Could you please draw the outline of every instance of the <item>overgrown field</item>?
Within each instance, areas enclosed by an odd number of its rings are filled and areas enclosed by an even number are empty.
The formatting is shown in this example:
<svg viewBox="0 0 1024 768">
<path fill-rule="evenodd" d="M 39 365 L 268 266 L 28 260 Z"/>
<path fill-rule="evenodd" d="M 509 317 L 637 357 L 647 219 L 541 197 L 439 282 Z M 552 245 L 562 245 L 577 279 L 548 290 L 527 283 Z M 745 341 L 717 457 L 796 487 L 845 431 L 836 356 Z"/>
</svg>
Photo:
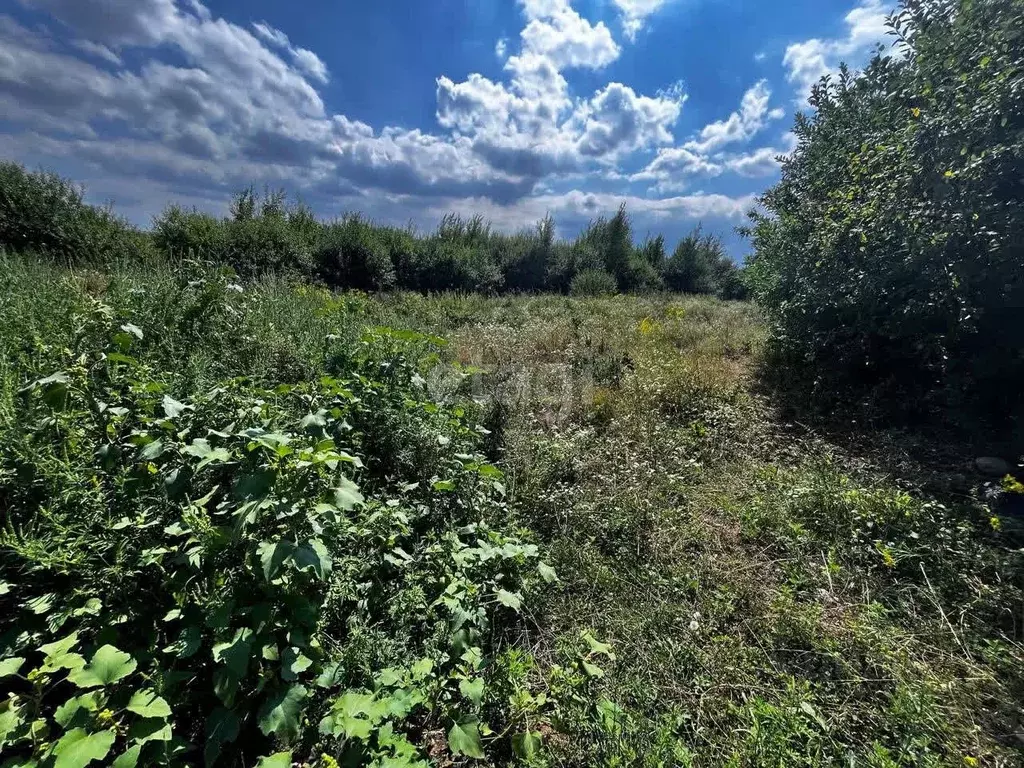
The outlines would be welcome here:
<svg viewBox="0 0 1024 768">
<path fill-rule="evenodd" d="M 948 765 L 1021 765 L 1023 574 L 1018 522 L 989 496 L 996 486 L 971 471 L 972 445 L 942 453 L 897 434 L 873 433 L 842 441 L 783 418 L 790 411 L 756 384 L 764 333 L 753 306 L 695 297 L 480 297 L 342 294 L 271 279 L 245 284 L 195 263 L 110 276 L 7 257 L 0 264 L 0 633 L 0 747 L 8 765 L 464 765 Z"/>
</svg>

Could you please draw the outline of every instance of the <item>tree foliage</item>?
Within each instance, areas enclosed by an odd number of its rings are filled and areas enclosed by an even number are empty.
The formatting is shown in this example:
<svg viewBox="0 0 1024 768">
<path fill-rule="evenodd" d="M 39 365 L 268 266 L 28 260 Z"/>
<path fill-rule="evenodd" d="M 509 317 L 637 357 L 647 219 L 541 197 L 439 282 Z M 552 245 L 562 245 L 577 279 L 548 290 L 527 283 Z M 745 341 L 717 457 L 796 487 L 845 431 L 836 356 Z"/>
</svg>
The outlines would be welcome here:
<svg viewBox="0 0 1024 768">
<path fill-rule="evenodd" d="M 846 69 L 816 85 L 810 100 L 813 111 L 796 117 L 797 150 L 783 163 L 782 180 L 762 197 L 763 213 L 754 214 L 750 232 L 755 250 L 748 276 L 755 295 L 773 321 L 777 347 L 787 360 L 811 366 L 820 382 L 894 392 L 940 392 L 948 404 L 985 403 L 1004 415 L 1019 404 L 1019 382 L 1024 374 L 1024 340 L 1019 327 L 1024 298 L 1024 212 L 1021 179 L 1024 174 L 1024 3 L 1019 0 L 907 0 L 889 22 L 896 41 L 892 51 L 880 51 L 859 76 Z"/>
</svg>

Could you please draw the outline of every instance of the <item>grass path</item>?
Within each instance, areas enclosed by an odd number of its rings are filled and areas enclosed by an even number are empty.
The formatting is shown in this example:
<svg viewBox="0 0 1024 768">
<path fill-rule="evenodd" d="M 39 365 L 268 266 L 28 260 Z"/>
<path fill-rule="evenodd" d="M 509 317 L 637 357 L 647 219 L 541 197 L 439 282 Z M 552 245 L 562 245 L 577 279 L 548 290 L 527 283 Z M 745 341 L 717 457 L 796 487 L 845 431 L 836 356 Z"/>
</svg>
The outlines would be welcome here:
<svg viewBox="0 0 1024 768">
<path fill-rule="evenodd" d="M 879 434 L 873 460 L 781 419 L 771 401 L 756 392 L 754 372 L 761 335 L 750 308 L 697 301 L 661 303 L 627 300 L 564 305 L 536 299 L 511 324 L 494 317 L 458 327 L 452 339 L 462 353 L 490 349 L 479 362 L 493 373 L 482 385 L 487 394 L 508 394 L 493 382 L 571 370 L 571 385 L 536 386 L 524 397 L 506 398 L 502 428 L 515 510 L 549 543 L 562 582 L 535 618 L 542 632 L 534 644 L 551 663 L 586 630 L 612 644 L 617 658 L 600 681 L 617 709 L 608 728 L 596 732 L 580 726 L 560 755 L 561 764 L 730 765 L 1019 765 L 1015 692 L 1020 690 L 1018 626 L 1005 622 L 1020 600 L 1019 561 L 974 487 L 951 490 L 944 467 L 925 477 L 903 457 L 894 436 Z M 881 456 L 906 475 L 896 477 L 877 462 Z"/>
</svg>

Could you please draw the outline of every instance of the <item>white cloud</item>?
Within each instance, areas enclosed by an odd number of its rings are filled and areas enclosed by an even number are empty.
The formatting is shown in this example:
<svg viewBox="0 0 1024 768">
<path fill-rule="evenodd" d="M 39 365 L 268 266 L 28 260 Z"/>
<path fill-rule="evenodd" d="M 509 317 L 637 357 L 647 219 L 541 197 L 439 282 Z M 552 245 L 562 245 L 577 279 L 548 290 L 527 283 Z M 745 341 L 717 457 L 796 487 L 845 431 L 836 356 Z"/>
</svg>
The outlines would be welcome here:
<svg viewBox="0 0 1024 768">
<path fill-rule="evenodd" d="M 296 48 L 292 50 L 293 60 L 297 67 L 321 83 L 327 83 L 329 80 L 328 70 L 324 62 L 313 52 L 307 49 L 301 48 Z"/>
<path fill-rule="evenodd" d="M 122 65 L 122 60 L 120 56 L 107 46 L 87 40 L 75 40 L 72 44 L 77 48 L 83 52 L 118 66 Z"/>
<path fill-rule="evenodd" d="M 601 68 L 620 54 L 604 24 L 591 25 L 563 0 L 520 0 L 527 23 L 521 34 L 521 50 L 506 60 L 507 83 L 495 82 L 479 74 L 472 74 L 459 84 L 444 76 L 437 79 L 437 119 L 442 126 L 472 139 L 474 150 L 496 169 L 514 176 L 541 178 L 554 172 L 574 172 L 590 162 L 610 163 L 626 153 L 672 142 L 671 128 L 679 116 L 686 95 L 678 84 L 654 97 L 641 96 L 621 83 L 610 83 L 588 99 L 572 99 L 563 68 Z"/>
<path fill-rule="evenodd" d="M 709 177 L 720 175 L 722 171 L 722 166 L 704 155 L 692 151 L 684 147 L 661 148 L 654 159 L 646 168 L 630 177 L 630 181 L 657 181 L 661 183 L 668 183 L 674 176 L 692 176 L 699 175 Z"/>
<path fill-rule="evenodd" d="M 286 186 L 312 199 L 396 214 L 398 219 L 460 207 L 463 200 L 512 229 L 549 212 L 587 218 L 616 209 L 623 200 L 636 214 L 650 218 L 739 218 L 753 198 L 696 193 L 678 194 L 687 176 L 753 172 L 758 163 L 714 154 L 722 145 L 749 138 L 774 116 L 763 83 L 753 87 L 734 116 L 708 127 L 684 147 L 675 147 L 673 132 L 687 97 L 679 84 L 649 96 L 613 81 L 588 94 L 571 93 L 565 72 L 572 68 L 600 71 L 621 54 L 606 24 L 587 21 L 565 0 L 519 0 L 524 20 L 517 47 L 501 40 L 494 51 L 504 60 L 503 76 L 493 80 L 475 72 L 459 82 L 443 76 L 437 78 L 437 131 L 371 125 L 328 110 L 318 89 L 330 76 L 317 54 L 294 45 L 284 32 L 262 22 L 247 27 L 219 18 L 197 0 L 19 0 L 59 19 L 89 57 L 70 55 L 52 41 L 0 15 L 0 107 L 23 131 L 0 130 L 0 150 L 20 157 L 60 158 L 102 180 L 101 188 L 131 190 L 131 178 L 145 179 L 145 189 L 163 189 L 190 200 L 218 198 L 217 193 L 255 182 Z M 615 188 L 637 178 L 651 181 L 666 197 L 621 196 L 578 190 L 555 194 L 577 183 Z M 624 18 L 645 19 L 663 3 L 616 0 Z M 658 154 L 641 174 L 628 174 L 633 153 L 655 150 Z M 116 142 L 102 138 L 112 124 L 120 135 Z"/>
<path fill-rule="evenodd" d="M 505 60 L 507 54 L 508 42 L 507 38 L 500 38 L 495 45 L 495 55 L 500 60 Z"/>
<path fill-rule="evenodd" d="M 685 97 L 652 97 L 639 96 L 630 88 L 619 83 L 611 83 L 595 95 L 591 101 L 579 107 L 574 118 L 583 128 L 577 144 L 582 155 L 613 159 L 618 154 L 657 145 L 669 144 L 674 140 L 670 129 L 679 117 Z"/>
<path fill-rule="evenodd" d="M 497 205 L 491 200 L 476 198 L 459 201 L 455 209 L 461 213 L 482 215 L 501 229 L 510 230 L 521 228 L 524 222 L 535 221 L 550 213 L 558 220 L 569 218 L 583 222 L 616 210 L 623 202 L 634 218 L 655 224 L 673 220 L 723 219 L 733 221 L 741 221 L 749 210 L 756 205 L 756 195 L 731 196 L 699 193 L 658 198 L 588 192 L 576 189 L 563 194 L 536 195 L 522 199 L 511 205 Z M 435 219 L 453 208 L 440 206 L 430 209 L 430 216 Z"/>
<path fill-rule="evenodd" d="M 595 26 L 582 17 L 565 2 L 555 2 L 551 0 L 522 0 L 529 20 L 520 35 L 524 54 L 534 54 L 548 58 L 557 68 L 578 67 L 600 69 L 618 58 L 620 49 L 613 39 L 610 31 L 602 21 Z"/>
<path fill-rule="evenodd" d="M 264 22 L 253 23 L 257 35 L 270 45 L 283 49 L 289 54 L 293 62 L 301 71 L 322 83 L 329 83 L 329 74 L 326 65 L 316 54 L 308 49 L 293 47 L 287 35 L 282 31 L 272 27 Z"/>
<path fill-rule="evenodd" d="M 777 157 L 786 153 L 781 150 L 770 147 L 764 147 L 745 154 L 735 155 L 724 158 L 724 167 L 729 170 L 742 176 L 750 178 L 761 178 L 774 175 L 779 170 L 779 163 Z"/>
<path fill-rule="evenodd" d="M 151 45 L 161 40 L 170 28 L 176 24 L 179 14 L 173 0 L 20 0 L 21 4 L 45 11 L 78 33 L 82 37 L 95 42 L 115 47 L 123 45 Z"/>
<path fill-rule="evenodd" d="M 634 41 L 638 33 L 643 29 L 645 20 L 656 12 L 670 0 L 614 0 L 615 5 L 619 8 L 622 14 L 623 28 L 628 39 Z"/>
<path fill-rule="evenodd" d="M 712 178 L 729 172 L 750 178 L 768 177 L 777 170 L 778 164 L 774 159 L 781 151 L 768 147 L 741 154 L 728 154 L 720 151 L 731 144 L 746 143 L 766 127 L 769 122 L 784 117 L 783 109 L 770 108 L 771 93 L 766 81 L 762 80 L 746 91 L 741 100 L 740 108 L 726 119 L 708 124 L 699 132 L 698 136 L 677 147 L 663 147 L 646 167 L 628 177 L 634 182 L 652 182 L 651 191 L 661 194 L 685 188 L 692 177 Z"/>
<path fill-rule="evenodd" d="M 860 4 L 846 15 L 847 36 L 840 39 L 822 39 L 816 38 L 792 44 L 787 47 L 783 61 L 788 70 L 787 79 L 798 88 L 798 103 L 804 103 L 813 85 L 823 76 L 836 70 L 842 60 L 855 65 L 862 59 L 878 44 L 885 41 L 887 34 L 886 19 L 892 8 L 881 0 L 861 0 Z"/>
<path fill-rule="evenodd" d="M 764 128 L 768 121 L 783 118 L 784 112 L 779 108 L 768 110 L 771 93 L 766 81 L 762 80 L 744 93 L 739 110 L 731 114 L 726 120 L 713 122 L 705 126 L 701 131 L 698 139 L 687 142 L 685 146 L 692 151 L 705 155 L 730 143 L 742 142 L 748 140 Z"/>
</svg>

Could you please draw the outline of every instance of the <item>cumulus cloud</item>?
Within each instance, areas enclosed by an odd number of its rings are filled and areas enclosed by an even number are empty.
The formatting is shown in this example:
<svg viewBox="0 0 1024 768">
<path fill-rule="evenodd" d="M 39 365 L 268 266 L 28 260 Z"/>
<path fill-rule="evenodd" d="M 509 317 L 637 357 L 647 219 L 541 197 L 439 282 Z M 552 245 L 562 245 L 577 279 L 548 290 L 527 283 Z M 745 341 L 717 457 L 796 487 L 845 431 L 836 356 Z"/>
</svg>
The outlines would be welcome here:
<svg viewBox="0 0 1024 768">
<path fill-rule="evenodd" d="M 578 109 L 575 118 L 582 126 L 582 134 L 577 144 L 582 155 L 612 158 L 618 153 L 635 151 L 652 145 L 669 144 L 674 140 L 670 129 L 680 115 L 684 98 L 638 96 L 633 89 L 619 83 L 611 83 Z"/>
<path fill-rule="evenodd" d="M 253 23 L 254 29 L 259 37 L 269 44 L 282 49 L 289 54 L 294 64 L 303 72 L 321 83 L 327 83 L 329 79 L 328 69 L 322 60 L 313 52 L 307 49 L 293 47 L 287 35 L 282 31 L 272 27 L 264 22 Z"/>
<path fill-rule="evenodd" d="M 524 54 L 545 57 L 557 68 L 574 67 L 600 69 L 618 58 L 621 50 L 613 39 L 610 31 L 603 22 L 593 25 L 570 6 L 567 0 L 521 0 L 529 22 L 520 35 Z"/>
<path fill-rule="evenodd" d="M 724 167 L 733 172 L 748 178 L 761 178 L 774 175 L 779 169 L 778 157 L 787 153 L 781 150 L 770 147 L 764 147 L 745 154 L 734 155 L 724 158 Z"/>
<path fill-rule="evenodd" d="M 813 86 L 826 74 L 836 71 L 843 60 L 853 63 L 866 57 L 869 52 L 887 38 L 886 18 L 893 8 L 882 0 L 861 0 L 860 4 L 851 10 L 845 17 L 847 32 L 845 38 L 833 39 L 816 38 L 788 45 L 782 62 L 788 69 L 787 79 L 798 88 L 798 102 L 804 103 Z"/>
<path fill-rule="evenodd" d="M 705 154 L 728 144 L 746 141 L 763 129 L 768 121 L 780 119 L 784 116 L 784 111 L 778 108 L 769 110 L 771 92 L 766 81 L 762 80 L 744 93 L 739 110 L 732 113 L 727 119 L 708 124 L 701 131 L 698 139 L 687 142 L 686 147 L 694 152 Z"/>
<path fill-rule="evenodd" d="M 99 43 L 115 47 L 126 45 L 151 45 L 160 41 L 178 21 L 179 12 L 172 0 L 19 0 L 22 4 L 48 13 L 84 38 Z"/>
<path fill-rule="evenodd" d="M 766 81 L 762 80 L 746 91 L 741 100 L 740 108 L 732 113 L 724 120 L 715 121 L 704 126 L 696 137 L 679 146 L 662 147 L 646 167 L 630 176 L 631 181 L 652 183 L 651 190 L 660 194 L 685 188 L 691 177 L 711 178 L 730 172 L 749 178 L 772 176 L 779 166 L 774 157 L 781 151 L 768 147 L 741 154 L 729 154 L 722 151 L 725 146 L 748 143 L 772 121 L 780 119 L 785 114 L 780 108 L 770 108 L 771 92 Z"/>
<path fill-rule="evenodd" d="M 629 181 L 619 164 L 642 152 L 659 151 L 646 176 L 668 190 L 671 170 L 720 172 L 728 163 L 674 145 L 673 131 L 687 98 L 680 85 L 647 96 L 624 84 L 611 81 L 590 95 L 571 93 L 565 73 L 573 68 L 599 72 L 622 53 L 605 23 L 588 21 L 566 0 L 518 0 L 524 23 L 516 46 L 500 40 L 495 52 L 505 62 L 501 79 L 472 74 L 460 81 L 437 77 L 437 131 L 372 125 L 330 112 L 318 89 L 331 75 L 317 54 L 294 44 L 284 32 L 262 21 L 245 27 L 216 16 L 198 0 L 18 0 L 22 5 L 52 15 L 63 38 L 27 29 L 8 16 L 0 16 L 0 106 L 10 123 L 0 131 L 0 149 L 22 159 L 49 157 L 96 171 L 105 188 L 131 189 L 110 180 L 135 178 L 197 200 L 256 181 L 282 185 L 329 201 L 357 201 L 366 209 L 442 210 L 464 199 L 518 226 L 535 211 L 586 217 L 618 206 L 621 199 L 642 215 L 735 218 L 749 205 L 747 198 L 694 194 L 652 199 L 576 190 L 558 195 L 549 192 L 581 178 L 592 184 Z M 757 130 L 755 123 L 771 118 L 766 98 L 741 105 L 739 130 L 724 129 L 726 140 L 703 134 L 694 140 L 713 148 Z M 663 3 L 617 0 L 624 18 L 645 19 Z M 107 139 L 113 126 L 118 140 Z"/>
<path fill-rule="evenodd" d="M 631 41 L 635 40 L 638 33 L 643 29 L 646 19 L 657 11 L 670 0 L 614 0 L 615 4 L 621 11 L 624 32 Z"/>
</svg>

